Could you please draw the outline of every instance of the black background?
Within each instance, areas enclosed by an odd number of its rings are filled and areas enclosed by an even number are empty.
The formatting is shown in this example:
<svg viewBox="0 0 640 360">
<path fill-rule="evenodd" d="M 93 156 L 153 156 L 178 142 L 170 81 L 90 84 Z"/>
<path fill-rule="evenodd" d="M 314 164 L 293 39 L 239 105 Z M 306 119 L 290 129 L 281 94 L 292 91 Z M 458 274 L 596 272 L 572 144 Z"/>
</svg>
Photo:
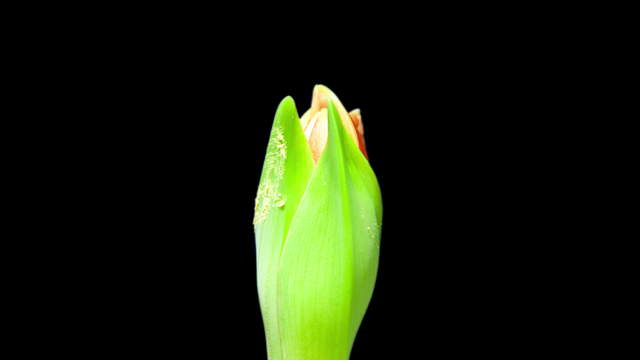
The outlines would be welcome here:
<svg viewBox="0 0 640 360">
<path fill-rule="evenodd" d="M 6 245 L 24 248 L 25 252 L 4 251 L 7 264 L 5 292 L 10 301 L 7 343 L 23 353 L 36 352 L 84 359 L 101 357 L 267 359 L 257 294 L 252 220 L 255 194 L 276 106 L 285 95 L 293 95 L 301 113 L 308 106 L 314 84 L 328 85 L 349 109 L 361 108 L 370 160 L 381 184 L 384 206 L 380 267 L 375 292 L 354 346 L 352 359 L 540 358 L 602 348 L 610 358 L 614 347 L 601 340 L 619 326 L 598 323 L 599 318 L 629 319 L 614 294 L 615 281 L 629 270 L 607 274 L 607 257 L 626 267 L 634 263 L 618 261 L 619 248 L 601 255 L 621 221 L 630 216 L 603 199 L 629 199 L 615 169 L 634 141 L 618 141 L 621 131 L 612 114 L 629 96 L 611 82 L 628 79 L 616 48 L 618 37 L 605 32 L 608 11 L 586 5 L 421 3 L 415 9 L 404 4 L 368 3 L 351 11 L 344 4 L 312 3 L 312 10 L 294 6 L 212 3 L 200 7 L 159 4 L 38 5 L 12 15 L 6 53 L 7 95 L 6 147 L 5 178 L 18 180 L 4 190 L 18 201 L 8 204 Z M 613 226 L 604 221 L 605 212 L 618 219 Z M 611 298 L 616 306 L 605 306 L 598 296 Z M 593 286 L 594 280 L 609 284 L 604 290 Z M 608 92 L 616 99 L 613 106 L 604 101 Z M 629 23 L 617 21 L 613 33 Z"/>
<path fill-rule="evenodd" d="M 534 264 L 541 245 L 539 222 L 548 221 L 536 206 L 545 198 L 540 189 L 548 179 L 536 172 L 536 157 L 545 147 L 535 143 L 540 127 L 548 129 L 535 105 L 543 96 L 536 91 L 535 69 L 518 61 L 519 53 L 509 53 L 510 62 L 486 45 L 460 47 L 429 41 L 418 49 L 393 43 L 388 48 L 345 46 L 344 57 L 314 56 L 277 44 L 261 47 L 225 46 L 220 52 L 185 40 L 154 44 L 130 41 L 113 53 L 91 52 L 75 85 L 76 103 L 72 116 L 83 120 L 68 131 L 81 131 L 82 137 L 68 146 L 75 176 L 68 185 L 74 190 L 74 236 L 83 239 L 67 249 L 76 262 L 69 269 L 72 288 L 80 294 L 65 304 L 81 315 L 72 322 L 74 338 L 89 348 L 88 353 L 130 354 L 216 358 L 267 359 L 256 286 L 254 241 L 252 223 L 254 200 L 271 125 L 278 104 L 287 94 L 294 97 L 300 114 L 309 106 L 314 84 L 328 85 L 349 109 L 361 108 L 369 157 L 382 188 L 384 212 L 379 276 L 371 304 L 355 342 L 352 359 L 389 358 L 452 358 L 471 354 L 504 355 L 533 352 L 537 342 L 550 342 L 536 327 L 544 322 L 544 303 L 551 300 L 533 290 L 545 264 Z"/>
</svg>

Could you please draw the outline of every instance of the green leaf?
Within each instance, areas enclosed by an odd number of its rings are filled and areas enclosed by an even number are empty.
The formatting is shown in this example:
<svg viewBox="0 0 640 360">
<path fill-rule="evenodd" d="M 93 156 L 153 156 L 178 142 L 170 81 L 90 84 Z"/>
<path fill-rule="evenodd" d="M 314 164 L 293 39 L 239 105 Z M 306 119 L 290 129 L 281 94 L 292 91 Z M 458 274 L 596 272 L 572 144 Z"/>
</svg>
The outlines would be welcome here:
<svg viewBox="0 0 640 360">
<path fill-rule="evenodd" d="M 271 133 L 256 200 L 254 223 L 256 238 L 258 288 L 270 359 L 281 359 L 279 320 L 279 310 L 277 306 L 277 278 L 281 252 L 288 229 L 308 182 L 314 167 L 309 147 L 303 133 L 293 99 L 287 96 L 280 104 L 277 110 Z"/>
<path fill-rule="evenodd" d="M 334 104 L 329 103 L 329 127 L 327 144 L 289 227 L 280 260 L 277 289 L 277 307 L 281 310 L 279 314 L 279 327 L 282 357 L 270 359 L 321 360 L 348 360 L 355 336 L 370 299 L 374 284 L 378 266 L 380 226 L 382 213 L 380 192 L 376 178 L 367 161 L 344 128 Z"/>
</svg>

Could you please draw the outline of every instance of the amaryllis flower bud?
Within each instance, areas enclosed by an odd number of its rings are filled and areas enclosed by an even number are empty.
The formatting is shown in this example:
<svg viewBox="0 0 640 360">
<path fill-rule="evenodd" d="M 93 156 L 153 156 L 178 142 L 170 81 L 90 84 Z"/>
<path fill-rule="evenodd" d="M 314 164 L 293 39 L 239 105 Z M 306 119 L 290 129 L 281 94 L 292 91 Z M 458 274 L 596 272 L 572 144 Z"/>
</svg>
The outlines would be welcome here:
<svg viewBox="0 0 640 360">
<path fill-rule="evenodd" d="M 311 108 L 299 119 L 293 101 L 289 96 L 280 103 L 275 117 L 256 200 L 254 223 L 256 236 L 258 288 L 267 341 L 269 360 L 348 360 L 354 339 L 371 297 L 377 272 L 382 214 L 381 196 L 377 181 L 367 159 L 363 135 L 363 126 L 359 110 L 348 112 L 336 96 L 326 86 L 315 86 Z"/>
<path fill-rule="evenodd" d="M 327 135 L 327 124 L 328 120 L 326 108 L 329 100 L 333 102 L 337 109 L 343 126 L 347 132 L 358 145 L 363 154 L 367 157 L 364 139 L 364 129 L 361 118 L 360 110 L 356 109 L 348 113 L 340 101 L 334 93 L 326 87 L 322 85 L 317 85 L 314 89 L 311 108 L 299 119 L 305 135 L 309 143 L 314 161 L 317 162 L 326 143 Z"/>
</svg>

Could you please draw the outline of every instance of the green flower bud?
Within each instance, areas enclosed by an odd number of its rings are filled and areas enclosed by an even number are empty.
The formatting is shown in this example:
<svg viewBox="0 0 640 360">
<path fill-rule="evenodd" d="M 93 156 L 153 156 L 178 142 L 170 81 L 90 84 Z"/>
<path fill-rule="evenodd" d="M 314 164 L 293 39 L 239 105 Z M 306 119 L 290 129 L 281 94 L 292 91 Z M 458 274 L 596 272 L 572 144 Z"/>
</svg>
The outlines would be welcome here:
<svg viewBox="0 0 640 360">
<path fill-rule="evenodd" d="M 376 177 L 368 162 L 364 148 L 363 129 L 359 111 L 348 113 L 334 94 L 327 87 L 316 86 L 311 109 L 299 120 L 293 99 L 287 97 L 281 102 L 276 113 L 257 195 L 254 222 L 256 236 L 258 289 L 267 340 L 269 360 L 347 360 L 357 332 L 371 297 L 377 273 L 382 212 L 381 195 Z"/>
</svg>

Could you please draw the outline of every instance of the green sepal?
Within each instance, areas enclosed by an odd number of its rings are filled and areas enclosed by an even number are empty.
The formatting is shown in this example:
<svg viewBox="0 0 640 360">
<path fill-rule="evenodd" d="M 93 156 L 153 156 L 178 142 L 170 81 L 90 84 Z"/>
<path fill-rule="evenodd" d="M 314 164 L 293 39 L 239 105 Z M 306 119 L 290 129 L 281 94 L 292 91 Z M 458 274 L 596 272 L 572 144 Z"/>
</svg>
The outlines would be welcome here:
<svg viewBox="0 0 640 360">
<path fill-rule="evenodd" d="M 371 167 L 343 126 L 335 106 L 329 102 L 328 144 L 311 176 L 306 190 L 289 227 L 280 260 L 277 289 L 277 308 L 281 309 L 279 316 L 279 328 L 282 356 L 271 360 L 287 359 L 306 360 L 347 360 L 355 337 L 371 297 L 377 271 L 382 211 L 379 187 Z"/>
<path fill-rule="evenodd" d="M 288 229 L 308 182 L 314 167 L 313 160 L 299 120 L 294 101 L 291 97 L 286 97 L 280 104 L 277 110 L 272 128 L 255 204 L 254 224 L 256 239 L 257 271 L 258 289 L 267 340 L 269 359 L 283 359 L 280 345 L 279 312 L 277 305 L 277 279 L 281 252 Z"/>
</svg>

